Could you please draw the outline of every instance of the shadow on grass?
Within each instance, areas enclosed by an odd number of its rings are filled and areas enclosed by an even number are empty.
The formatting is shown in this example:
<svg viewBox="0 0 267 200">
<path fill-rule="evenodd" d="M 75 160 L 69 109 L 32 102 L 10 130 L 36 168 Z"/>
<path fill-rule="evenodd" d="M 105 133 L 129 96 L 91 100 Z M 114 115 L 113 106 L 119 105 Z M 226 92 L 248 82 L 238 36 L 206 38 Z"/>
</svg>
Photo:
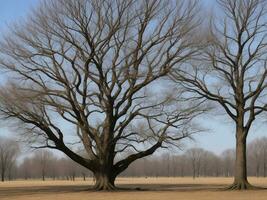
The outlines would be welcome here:
<svg viewBox="0 0 267 200">
<path fill-rule="evenodd" d="M 64 185 L 60 186 L 56 185 L 57 186 L 51 185 L 48 186 L 35 186 L 27 187 L 6 187 L 0 188 L 0 199 L 4 197 L 10 197 L 26 195 L 30 195 L 49 194 L 62 194 L 80 192 L 85 191 L 89 187 L 85 185 Z"/>
<path fill-rule="evenodd" d="M 212 185 L 213 184 L 151 184 L 147 183 L 149 184 L 129 184 L 117 185 L 118 189 L 117 191 L 156 191 L 162 192 L 167 191 L 176 191 L 180 192 L 199 191 L 203 190 L 204 191 L 214 191 L 223 189 L 226 185 L 220 185 L 216 184 Z"/>
<path fill-rule="evenodd" d="M 224 191 L 224 188 L 228 185 L 222 184 L 223 185 L 213 184 L 151 184 L 127 184 L 117 185 L 118 189 L 113 192 L 162 192 L 166 191 L 185 192 L 208 191 Z M 46 194 L 46 195 L 74 193 L 83 192 L 98 192 L 93 190 L 92 186 L 82 185 L 67 185 L 57 186 L 52 185 L 50 186 L 42 186 L 20 187 L 6 187 L 0 188 L 0 199 L 5 197 L 9 197 L 29 195 L 37 195 Z M 267 188 L 258 188 L 265 191 Z"/>
</svg>

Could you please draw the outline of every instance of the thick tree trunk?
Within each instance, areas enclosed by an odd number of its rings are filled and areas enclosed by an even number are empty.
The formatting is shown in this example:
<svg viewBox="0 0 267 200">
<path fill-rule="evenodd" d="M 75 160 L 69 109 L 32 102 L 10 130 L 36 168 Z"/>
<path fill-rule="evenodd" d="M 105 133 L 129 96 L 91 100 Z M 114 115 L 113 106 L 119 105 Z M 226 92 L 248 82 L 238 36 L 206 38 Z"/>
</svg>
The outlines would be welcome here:
<svg viewBox="0 0 267 200">
<path fill-rule="evenodd" d="M 95 190 L 114 190 L 116 189 L 115 184 L 115 180 L 116 176 L 112 173 L 102 172 L 96 172 L 95 174 L 94 172 L 95 182 L 96 180 L 94 187 Z"/>
<path fill-rule="evenodd" d="M 247 170 L 246 151 L 246 138 L 243 133 L 237 132 L 236 139 L 236 155 L 235 168 L 235 172 L 234 183 L 227 189 L 237 190 L 241 190 L 252 189 L 253 187 L 254 186 L 250 185 L 247 179 Z"/>
</svg>

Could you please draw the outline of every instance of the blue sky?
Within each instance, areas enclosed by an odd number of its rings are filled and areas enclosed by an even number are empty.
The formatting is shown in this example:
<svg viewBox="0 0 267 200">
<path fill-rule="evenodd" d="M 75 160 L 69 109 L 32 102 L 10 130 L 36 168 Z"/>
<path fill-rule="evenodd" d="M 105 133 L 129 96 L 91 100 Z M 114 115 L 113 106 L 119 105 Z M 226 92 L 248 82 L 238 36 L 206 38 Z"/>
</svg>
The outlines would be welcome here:
<svg viewBox="0 0 267 200">
<path fill-rule="evenodd" d="M 211 115 L 203 117 L 201 121 L 205 127 L 209 128 L 211 130 L 207 133 L 204 133 L 197 136 L 195 142 L 191 142 L 187 144 L 187 148 L 196 146 L 201 147 L 219 153 L 228 148 L 234 148 L 235 142 L 234 130 L 229 119 L 225 117 L 217 117 L 215 118 Z M 40 0 L 0 0 L 1 5 L 0 10 L 0 35 L 6 31 L 8 25 L 22 18 L 27 16 L 31 8 L 37 6 Z M 267 127 L 264 123 L 260 122 L 251 129 L 248 139 L 248 142 L 257 137 L 267 135 L 267 131 L 265 131 Z M 13 134 L 5 128 L 0 128 L 0 135 L 9 135 Z M 207 6 L 212 6 L 215 0 L 201 0 Z M 2 122 L 0 124 L 2 127 Z"/>
<path fill-rule="evenodd" d="M 0 31 L 2 34 L 5 30 L 8 24 L 9 24 L 21 18 L 21 17 L 25 17 L 31 8 L 36 6 L 40 0 L 0 0 L 1 5 L 0 8 Z"/>
</svg>

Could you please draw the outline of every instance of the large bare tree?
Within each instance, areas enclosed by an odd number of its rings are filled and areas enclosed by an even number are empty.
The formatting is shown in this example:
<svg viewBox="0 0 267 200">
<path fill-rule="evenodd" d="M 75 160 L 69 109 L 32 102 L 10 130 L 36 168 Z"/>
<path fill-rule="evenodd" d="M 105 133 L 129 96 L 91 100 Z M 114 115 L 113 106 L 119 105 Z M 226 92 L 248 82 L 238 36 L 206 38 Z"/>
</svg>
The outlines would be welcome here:
<svg viewBox="0 0 267 200">
<path fill-rule="evenodd" d="M 189 136 L 198 130 L 192 125 L 192 119 L 201 112 L 198 108 L 198 103 L 193 103 L 186 101 L 178 90 L 173 90 L 168 81 L 167 75 L 173 67 L 184 63 L 195 53 L 196 47 L 194 38 L 195 30 L 199 22 L 197 1 L 147 0 L 47 0 L 24 22 L 14 27 L 1 43 L 0 52 L 0 65 L 10 73 L 6 74 L 11 80 L 2 88 L 0 96 L 1 105 L 0 110 L 6 118 L 16 120 L 21 123 L 29 136 L 28 140 L 35 142 L 40 141 L 35 146 L 39 148 L 44 147 L 58 149 L 75 161 L 93 172 L 96 179 L 95 188 L 99 190 L 115 189 L 114 182 L 117 176 L 136 160 L 152 154 L 159 148 L 172 144 L 176 145 L 180 140 Z M 76 151 L 82 145 L 88 156 L 83 156 Z"/>
<path fill-rule="evenodd" d="M 245 189 L 252 188 L 247 179 L 246 150 L 246 141 L 250 128 L 255 120 L 267 109 L 266 89 L 267 85 L 266 77 L 267 71 L 267 25 L 267 20 L 266 11 L 267 1 L 263 0 L 217 0 L 218 4 L 221 8 L 217 17 L 213 17 L 210 33 L 207 32 L 207 45 L 202 49 L 203 54 L 198 58 L 201 62 L 197 61 L 183 69 L 179 69 L 174 73 L 174 77 L 179 83 L 183 82 L 184 86 L 197 98 L 202 99 L 207 99 L 216 103 L 221 107 L 234 122 L 236 129 L 236 150 L 235 177 L 233 185 L 228 188 L 233 189 Z"/>
</svg>

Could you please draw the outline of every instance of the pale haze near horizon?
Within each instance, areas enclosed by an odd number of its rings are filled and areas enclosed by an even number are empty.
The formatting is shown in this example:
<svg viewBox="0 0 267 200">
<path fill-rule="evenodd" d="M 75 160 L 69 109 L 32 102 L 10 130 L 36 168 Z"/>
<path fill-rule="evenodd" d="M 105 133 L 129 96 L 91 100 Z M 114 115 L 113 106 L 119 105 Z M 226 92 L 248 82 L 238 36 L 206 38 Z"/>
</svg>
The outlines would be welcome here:
<svg viewBox="0 0 267 200">
<path fill-rule="evenodd" d="M 203 116 L 201 120 L 200 120 L 204 128 L 208 128 L 209 131 L 199 134 L 195 136 L 195 141 L 185 143 L 185 149 L 196 147 L 200 147 L 212 151 L 217 154 L 219 154 L 225 150 L 231 148 L 235 148 L 235 139 L 233 123 L 231 121 L 227 116 L 214 117 L 214 113 L 207 116 Z M 1 5 L 0 10 L 0 39 L 2 39 L 2 35 L 5 34 L 8 29 L 8 26 L 12 26 L 12 23 L 17 22 L 28 15 L 31 9 L 39 5 L 40 0 L 0 0 Z M 248 136 L 248 142 L 249 142 L 258 137 L 267 136 L 267 124 L 266 120 L 260 120 L 252 127 Z M 8 137 L 16 135 L 12 131 L 5 127 L 3 122 L 0 122 L 0 136 L 6 136 Z M 214 12 L 215 6 L 215 0 L 201 0 L 204 7 Z M 5 80 L 4 74 L 0 75 L 0 82 L 4 82 L 2 81 Z"/>
</svg>

